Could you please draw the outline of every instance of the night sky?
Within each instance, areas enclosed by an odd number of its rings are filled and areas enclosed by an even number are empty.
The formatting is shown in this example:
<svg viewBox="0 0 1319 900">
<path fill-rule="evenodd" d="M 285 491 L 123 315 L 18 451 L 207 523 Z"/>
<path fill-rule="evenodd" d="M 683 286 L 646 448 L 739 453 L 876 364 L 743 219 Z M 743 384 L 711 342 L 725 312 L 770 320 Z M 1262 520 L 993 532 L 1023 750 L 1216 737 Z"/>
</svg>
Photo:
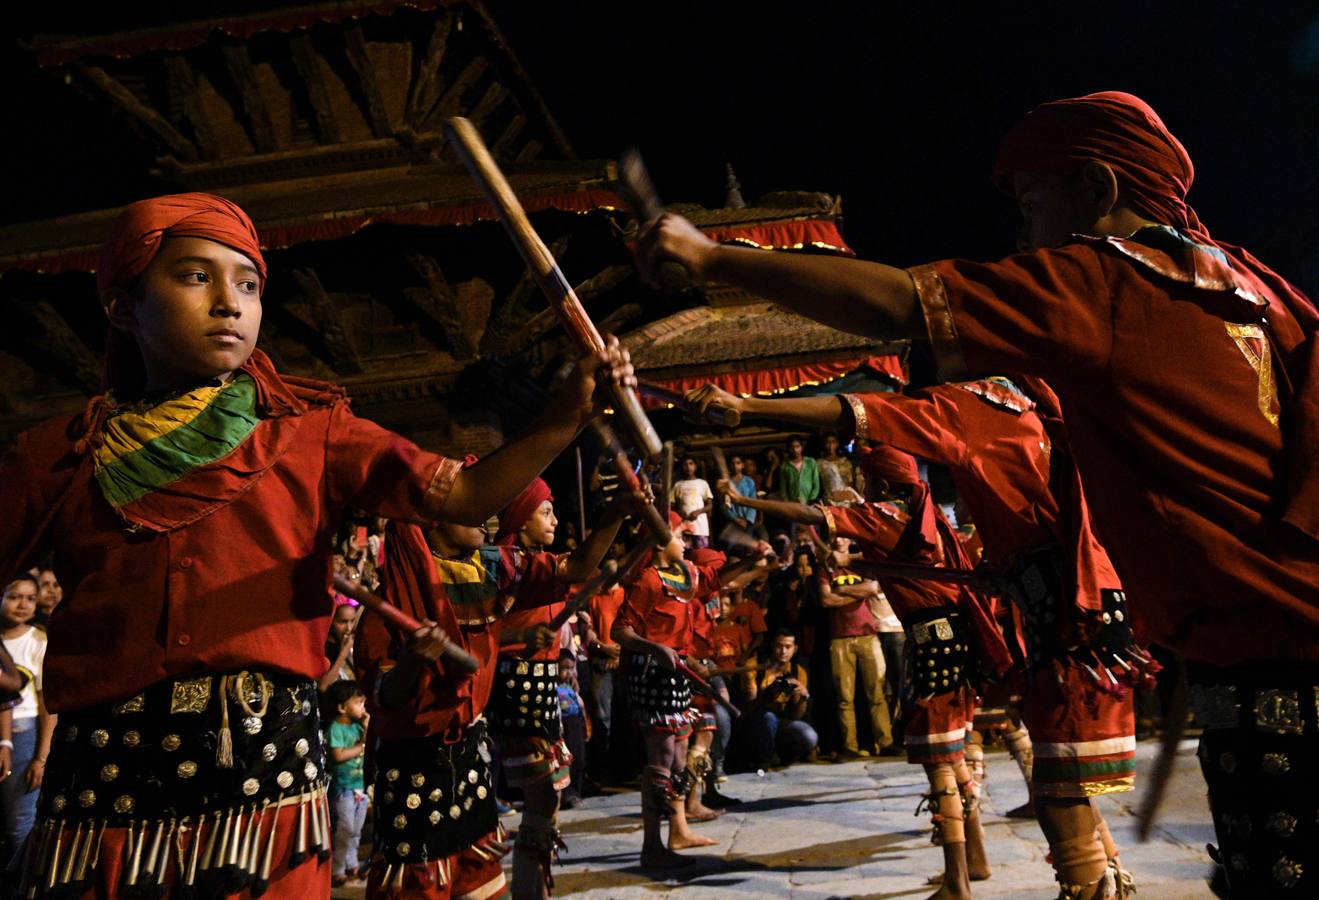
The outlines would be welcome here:
<svg viewBox="0 0 1319 900">
<path fill-rule="evenodd" d="M 1011 204 L 991 187 L 987 175 L 997 140 L 1012 122 L 1038 101 L 1104 89 L 1130 90 L 1150 101 L 1191 152 L 1199 175 L 1190 200 L 1216 237 L 1247 246 L 1294 277 L 1319 257 L 1319 20 L 1313 3 L 841 3 L 495 3 L 489 5 L 582 157 L 612 157 L 629 144 L 641 146 L 665 199 L 722 205 L 725 163 L 733 164 L 748 202 L 770 190 L 816 190 L 843 195 L 846 237 L 861 254 L 904 266 L 944 256 L 997 257 L 1011 250 L 1017 222 Z M 0 74 L 11 87 L 10 165 L 3 220 L 13 222 L 132 200 L 153 190 L 133 172 L 141 166 L 128 149 L 97 138 L 107 133 L 106 111 L 69 99 L 68 90 L 36 70 L 19 49 L 8 51 Z M 76 20 L 80 31 L 105 31 L 167 21 L 176 5 L 157 1 L 99 10 Z M 30 6 L 10 21 L 21 38 L 68 23 Z M 205 4 L 214 15 L 268 4 Z"/>
</svg>

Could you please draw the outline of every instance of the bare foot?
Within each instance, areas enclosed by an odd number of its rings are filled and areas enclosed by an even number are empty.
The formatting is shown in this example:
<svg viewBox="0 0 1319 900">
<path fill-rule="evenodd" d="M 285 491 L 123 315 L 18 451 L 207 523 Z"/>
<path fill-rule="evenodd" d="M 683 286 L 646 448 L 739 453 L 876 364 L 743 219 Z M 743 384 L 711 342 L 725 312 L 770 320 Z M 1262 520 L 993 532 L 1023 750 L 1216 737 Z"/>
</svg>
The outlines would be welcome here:
<svg viewBox="0 0 1319 900">
<path fill-rule="evenodd" d="M 982 875 L 976 868 L 970 866 L 969 879 L 972 881 L 981 881 L 986 880 L 992 876 L 992 872 L 987 865 Z M 945 873 L 939 872 L 928 877 L 926 883 L 932 885 L 942 885 L 944 881 Z"/>
<path fill-rule="evenodd" d="M 641 851 L 640 864 L 642 868 L 677 868 L 690 865 L 694 860 L 682 856 L 665 847 L 661 846 L 656 848 L 646 848 Z"/>
<path fill-rule="evenodd" d="M 670 833 L 668 841 L 668 848 L 675 851 L 697 847 L 716 845 L 718 840 L 688 831 L 684 833 Z"/>
<path fill-rule="evenodd" d="M 686 818 L 689 823 L 697 823 L 710 821 L 720 816 L 721 812 L 710 808 L 699 802 L 694 804 L 689 804 L 686 813 Z"/>
<path fill-rule="evenodd" d="M 971 894 L 968 886 L 965 890 L 954 890 L 946 885 L 941 885 L 939 889 L 929 896 L 926 900 L 970 900 Z"/>
</svg>

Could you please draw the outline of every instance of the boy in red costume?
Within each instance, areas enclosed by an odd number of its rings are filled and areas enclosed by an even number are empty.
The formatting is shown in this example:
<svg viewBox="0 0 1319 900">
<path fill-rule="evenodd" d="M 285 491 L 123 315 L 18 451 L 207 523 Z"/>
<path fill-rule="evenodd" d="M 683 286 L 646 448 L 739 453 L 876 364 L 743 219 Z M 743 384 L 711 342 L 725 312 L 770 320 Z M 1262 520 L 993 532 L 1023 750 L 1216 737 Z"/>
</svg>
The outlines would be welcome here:
<svg viewBox="0 0 1319 900">
<path fill-rule="evenodd" d="M 876 393 L 766 401 L 733 397 L 710 384 L 690 394 L 693 404 L 725 403 L 750 418 L 771 417 L 821 428 L 851 429 L 857 437 L 885 444 L 947 466 L 961 498 L 979 526 L 974 531 L 990 567 L 1013 573 L 1005 593 L 1013 599 L 1026 641 L 1028 679 L 1021 716 L 1039 741 L 1031 787 L 1060 884 L 1087 885 L 1089 893 L 1129 891 L 1130 877 L 1117 862 L 1118 850 L 1090 797 L 1133 789 L 1135 742 L 1131 691 L 1143 654 L 1132 646 L 1131 625 L 1118 578 L 1090 527 L 1089 509 L 1070 458 L 1055 395 L 1040 379 L 995 377 L 919 390 L 910 395 Z M 1023 736 L 1012 730 L 1008 739 L 1021 743 Z"/>
<path fill-rule="evenodd" d="M 221 894 L 325 895 L 329 890 L 329 832 L 314 682 L 325 670 L 323 646 L 333 608 L 328 591 L 331 539 L 347 505 L 401 518 L 479 522 L 511 498 L 576 435 L 592 411 L 596 372 L 629 381 L 627 359 L 615 347 L 583 363 L 546 416 L 521 437 L 470 471 L 351 414 L 341 388 L 279 374 L 256 345 L 266 271 L 255 228 L 238 206 L 208 194 L 181 194 L 132 203 L 118 217 L 97 268 L 98 288 L 112 327 L 106 362 L 106 393 L 92 400 L 82 415 L 50 421 L 19 436 L 0 466 L 0 490 L 7 513 L 0 528 L 0 560 L 13 572 L 51 550 L 68 598 L 52 614 L 45 678 L 47 700 L 60 717 L 25 863 L 24 888 L 31 895 L 112 897 L 197 887 Z"/>
<path fill-rule="evenodd" d="M 985 856 L 976 787 L 965 762 L 966 725 L 972 720 L 977 669 L 992 677 L 1001 675 L 1008 665 L 1007 650 L 988 613 L 984 599 L 963 587 L 932 581 L 880 577 L 882 590 L 907 631 L 907 645 L 912 656 L 914 702 L 907 716 L 905 739 L 909 762 L 924 766 L 932 790 L 926 799 L 934 814 L 936 835 L 943 848 L 945 865 L 941 886 L 932 899 L 970 897 L 970 880 L 988 878 L 991 870 Z M 864 557 L 945 568 L 969 568 L 953 529 L 934 503 L 912 457 L 882 445 L 868 450 L 861 459 L 869 502 L 851 507 L 817 506 L 735 497 L 734 501 L 801 524 L 825 527 L 827 541 L 841 536 L 862 544 Z M 721 480 L 718 490 L 728 492 L 729 484 Z M 845 562 L 857 568 L 861 558 Z"/>
<path fill-rule="evenodd" d="M 647 764 L 642 776 L 641 795 L 644 833 L 640 865 L 658 868 L 682 866 L 689 861 L 674 851 L 717 843 L 690 830 L 686 818 L 686 802 L 691 776 L 687 770 L 688 742 L 700 713 L 692 709 L 690 684 L 677 669 L 678 662 L 695 650 L 698 629 L 709 623 L 702 604 L 719 590 L 724 554 L 705 550 L 707 564 L 697 565 L 683 558 L 684 542 L 676 533 L 670 542 L 658 548 L 656 558 L 628 588 L 624 602 L 612 630 L 612 638 L 624 648 L 629 706 L 645 737 Z M 661 839 L 660 819 L 670 818 L 668 846 Z"/>
<path fill-rule="evenodd" d="M 1016 197 L 1024 219 L 1018 254 L 991 264 L 950 259 L 906 270 L 865 261 L 769 253 L 716 245 L 687 222 L 666 214 L 640 240 L 643 264 L 677 258 L 697 277 L 739 286 L 808 317 L 874 337 L 928 339 L 947 380 L 999 372 L 1042 376 L 1059 395 L 1076 464 L 1087 485 L 1096 527 L 1131 593 L 1151 638 L 1188 658 L 1197 715 L 1206 726 L 1200 752 L 1228 885 L 1233 896 L 1260 896 L 1283 890 L 1313 893 L 1319 874 L 1319 790 L 1299 762 L 1319 752 L 1319 733 L 1305 700 L 1319 683 L 1319 470 L 1319 313 L 1311 301 L 1246 250 L 1213 238 L 1186 201 L 1195 171 L 1187 151 L 1148 104 L 1128 93 L 1104 92 L 1042 104 L 1014 126 L 1001 145 L 993 177 Z"/>
</svg>

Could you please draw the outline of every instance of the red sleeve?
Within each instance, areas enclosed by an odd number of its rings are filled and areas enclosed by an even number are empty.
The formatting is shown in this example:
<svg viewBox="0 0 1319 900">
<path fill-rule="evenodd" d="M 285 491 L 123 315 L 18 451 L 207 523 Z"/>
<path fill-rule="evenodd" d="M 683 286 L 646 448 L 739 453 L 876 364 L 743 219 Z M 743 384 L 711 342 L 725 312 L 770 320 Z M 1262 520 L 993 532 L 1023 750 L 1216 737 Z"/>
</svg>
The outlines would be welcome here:
<svg viewBox="0 0 1319 900">
<path fill-rule="evenodd" d="M 820 507 L 826 518 L 826 540 L 831 540 L 835 537 L 846 537 L 863 544 L 866 550 L 873 548 L 879 552 L 886 554 L 895 548 L 905 529 L 906 521 L 895 513 L 891 515 L 880 511 L 875 503 L 848 507 L 824 506 Z"/>
<path fill-rule="evenodd" d="M 749 611 L 749 624 L 750 630 L 753 636 L 767 632 L 767 626 L 765 620 L 763 611 L 758 604 L 753 602 Z"/>
<path fill-rule="evenodd" d="M 614 624 L 629 626 L 639 637 L 645 634 L 644 623 L 660 595 L 660 589 L 654 569 L 646 569 L 639 578 L 627 587 L 624 600 Z"/>
<path fill-rule="evenodd" d="M 461 465 L 459 461 L 424 451 L 408 440 L 369 421 L 354 416 L 345 404 L 338 404 L 331 413 L 327 448 L 330 497 L 339 504 L 360 507 L 378 515 L 392 519 L 429 520 L 439 518 Z"/>
<path fill-rule="evenodd" d="M 563 600 L 568 587 L 563 573 L 566 555 L 543 552 L 531 555 L 521 568 L 513 603 L 509 612 L 514 613 L 542 607 Z M 516 553 L 510 548 L 505 548 L 511 553 Z"/>
<path fill-rule="evenodd" d="M 937 389 L 910 396 L 892 393 L 840 394 L 852 410 L 856 435 L 943 465 L 958 466 L 964 462 L 967 450 L 963 435 L 960 407 L 945 391 Z"/>
<path fill-rule="evenodd" d="M 1112 347 L 1114 310 L 1105 265 L 1095 247 L 1080 242 L 1059 248 L 1015 255 L 995 263 L 946 260 L 910 269 L 943 380 L 962 380 L 968 373 L 985 374 L 1004 371 L 1053 377 L 1073 377 L 1105 367 Z"/>
</svg>

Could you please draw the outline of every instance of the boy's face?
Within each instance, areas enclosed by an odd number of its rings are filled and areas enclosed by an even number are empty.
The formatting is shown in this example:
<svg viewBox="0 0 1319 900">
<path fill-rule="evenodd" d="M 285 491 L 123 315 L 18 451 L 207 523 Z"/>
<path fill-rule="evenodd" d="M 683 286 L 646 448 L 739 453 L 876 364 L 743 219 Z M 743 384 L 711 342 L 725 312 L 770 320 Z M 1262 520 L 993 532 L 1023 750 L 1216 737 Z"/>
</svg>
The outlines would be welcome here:
<svg viewBox="0 0 1319 900">
<path fill-rule="evenodd" d="M 354 629 L 357 619 L 357 608 L 347 605 L 337 607 L 332 624 L 332 633 L 338 642 L 342 643 Z"/>
<path fill-rule="evenodd" d="M 453 551 L 453 555 L 468 555 L 476 551 L 485 543 L 486 533 L 483 527 L 447 522 L 440 522 L 433 530 L 444 550 Z"/>
<path fill-rule="evenodd" d="M 683 470 L 684 474 L 687 479 L 694 479 L 697 475 L 697 465 L 696 460 L 689 458 L 683 460 Z"/>
<path fill-rule="evenodd" d="M 544 500 L 523 526 L 519 533 L 520 540 L 524 547 L 544 547 L 553 543 L 557 526 L 557 519 L 554 513 L 553 504 L 551 500 Z"/>
<path fill-rule="evenodd" d="M 39 577 L 39 591 L 37 603 L 40 609 L 48 614 L 62 601 L 62 589 L 52 570 L 44 570 Z"/>
<path fill-rule="evenodd" d="M 801 458 L 803 453 L 803 446 L 800 440 L 793 440 L 788 443 L 788 454 L 790 459 L 794 461 Z"/>
<path fill-rule="evenodd" d="M 566 654 L 559 657 L 558 664 L 558 673 L 557 678 L 560 683 L 569 683 L 574 673 L 576 664 L 572 656 Z"/>
<path fill-rule="evenodd" d="M 798 577 L 805 578 L 811 576 L 813 572 L 810 555 L 806 554 L 799 554 L 796 559 L 796 572 Z"/>
<path fill-rule="evenodd" d="M 344 703 L 339 705 L 339 712 L 351 720 L 355 721 L 359 721 L 366 715 L 365 704 L 365 696 L 362 694 L 356 694 Z"/>
<path fill-rule="evenodd" d="M 718 619 L 725 620 L 731 615 L 732 607 L 732 601 L 728 593 L 720 593 L 719 598 Z"/>
<path fill-rule="evenodd" d="M 1069 240 L 1072 234 L 1088 234 L 1095 221 L 1095 210 L 1085 191 L 1085 181 L 1079 176 L 1065 176 L 1037 173 L 1018 172 L 1013 174 L 1013 189 L 1023 221 L 1016 247 L 1022 252 L 1057 247 Z"/>
<path fill-rule="evenodd" d="M 3 604 L 0 608 L 0 612 L 3 616 L 5 624 L 11 626 L 27 624 L 35 616 L 38 591 L 31 581 L 15 581 L 6 588 L 3 598 Z"/>
<path fill-rule="evenodd" d="M 826 456 L 833 456 L 837 453 L 839 446 L 838 440 L 834 435 L 829 435 L 824 438 L 823 445 Z"/>
<path fill-rule="evenodd" d="M 741 457 L 735 456 L 730 459 L 732 474 L 739 476 L 743 474 L 745 466 L 744 462 Z"/>
<path fill-rule="evenodd" d="M 661 549 L 660 555 L 663 563 L 670 565 L 683 561 L 686 546 L 683 537 L 678 534 L 674 534 L 670 542 Z"/>
<path fill-rule="evenodd" d="M 741 462 L 745 473 L 749 476 L 755 476 L 759 470 L 754 459 L 748 459 Z"/>
<path fill-rule="evenodd" d="M 250 258 L 238 251 L 204 238 L 180 237 L 163 240 L 160 251 L 140 277 L 140 285 L 133 297 L 123 293 L 110 298 L 113 324 L 129 331 L 137 339 L 152 385 L 173 385 L 225 376 L 245 364 L 255 346 L 262 318 L 259 275 Z"/>
</svg>

